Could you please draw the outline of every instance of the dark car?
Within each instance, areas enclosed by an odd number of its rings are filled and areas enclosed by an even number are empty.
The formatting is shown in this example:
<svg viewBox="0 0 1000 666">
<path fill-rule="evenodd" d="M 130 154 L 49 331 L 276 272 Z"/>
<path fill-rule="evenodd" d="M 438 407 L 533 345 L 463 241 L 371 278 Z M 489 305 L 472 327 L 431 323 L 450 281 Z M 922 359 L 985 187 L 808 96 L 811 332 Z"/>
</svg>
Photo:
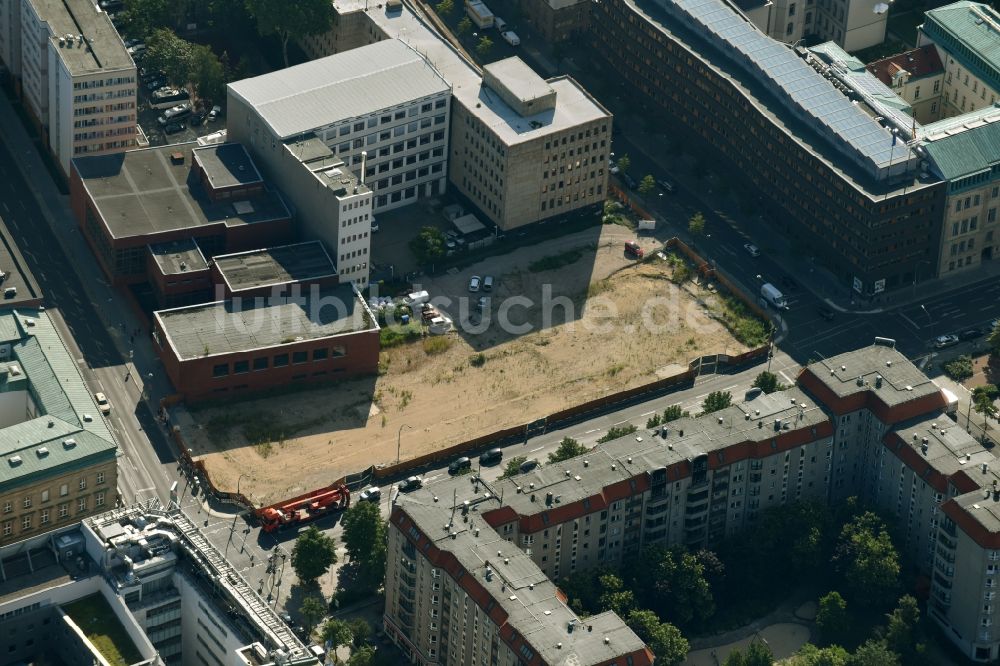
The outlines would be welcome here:
<svg viewBox="0 0 1000 666">
<path fill-rule="evenodd" d="M 146 84 L 147 90 L 151 92 L 155 91 L 165 86 L 167 83 L 166 78 L 159 77 L 152 80 Z"/>
<path fill-rule="evenodd" d="M 824 307 L 820 307 L 818 310 L 818 314 L 826 321 L 832 321 L 835 316 L 834 312 L 828 308 Z"/>
<path fill-rule="evenodd" d="M 634 190 L 638 187 L 638 184 L 633 177 L 626 173 L 622 174 L 622 178 L 629 189 Z"/>
<path fill-rule="evenodd" d="M 410 492 L 418 489 L 422 487 L 422 479 L 417 476 L 412 476 L 399 483 L 398 487 L 401 492 Z"/>
<path fill-rule="evenodd" d="M 200 112 L 192 115 L 189 122 L 190 126 L 195 127 L 199 126 L 203 124 L 207 116 L 207 112 Z"/>
<path fill-rule="evenodd" d="M 479 461 L 481 465 L 495 465 L 500 463 L 503 458 L 503 451 L 498 448 L 494 448 L 480 455 Z"/>
<path fill-rule="evenodd" d="M 175 122 L 173 123 L 168 123 L 164 128 L 164 133 L 168 135 L 178 133 L 184 130 L 184 126 L 180 123 Z"/>
<path fill-rule="evenodd" d="M 977 339 L 984 335 L 984 331 L 978 328 L 972 328 L 961 331 L 958 335 L 960 341 L 967 341 Z"/>
<path fill-rule="evenodd" d="M 534 469 L 539 466 L 539 461 L 535 459 L 530 459 L 525 461 L 520 465 L 519 470 L 522 474 L 530 471 Z"/>
<path fill-rule="evenodd" d="M 448 468 L 448 473 L 451 475 L 456 475 L 471 469 L 472 463 L 468 457 L 463 456 L 453 461 Z"/>
</svg>

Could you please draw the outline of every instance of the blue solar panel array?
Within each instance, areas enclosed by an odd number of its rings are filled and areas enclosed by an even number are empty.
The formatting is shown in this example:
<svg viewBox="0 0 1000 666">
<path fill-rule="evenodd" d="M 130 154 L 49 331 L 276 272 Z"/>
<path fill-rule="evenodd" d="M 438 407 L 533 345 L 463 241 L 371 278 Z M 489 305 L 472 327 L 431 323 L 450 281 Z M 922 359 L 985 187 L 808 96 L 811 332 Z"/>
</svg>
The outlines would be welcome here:
<svg viewBox="0 0 1000 666">
<path fill-rule="evenodd" d="M 793 110 L 808 124 L 819 123 L 846 143 L 845 152 L 860 159 L 863 167 L 881 169 L 913 157 L 908 148 L 900 141 L 893 146 L 891 133 L 853 103 L 788 47 L 777 42 L 759 31 L 720 0 L 657 0 L 667 11 L 684 19 L 686 24 L 714 41 L 719 41 L 719 49 L 789 101 Z"/>
</svg>

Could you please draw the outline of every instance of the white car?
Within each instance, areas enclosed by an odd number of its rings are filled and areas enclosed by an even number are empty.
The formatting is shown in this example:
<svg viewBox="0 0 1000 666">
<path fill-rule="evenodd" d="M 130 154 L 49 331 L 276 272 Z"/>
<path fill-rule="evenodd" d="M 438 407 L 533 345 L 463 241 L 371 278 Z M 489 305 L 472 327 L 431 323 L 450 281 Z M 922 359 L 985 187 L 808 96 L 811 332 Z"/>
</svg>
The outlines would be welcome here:
<svg viewBox="0 0 1000 666">
<path fill-rule="evenodd" d="M 373 486 L 367 488 L 359 493 L 358 501 L 365 501 L 376 502 L 380 501 L 381 495 L 381 490 L 377 487 Z"/>
<path fill-rule="evenodd" d="M 110 414 L 111 410 L 111 406 L 106 396 L 102 392 L 98 392 L 94 394 L 95 400 L 101 413 L 106 416 Z"/>
<path fill-rule="evenodd" d="M 749 255 L 753 257 L 757 257 L 760 255 L 760 251 L 758 247 L 752 244 L 748 243 L 743 246 Z"/>
<path fill-rule="evenodd" d="M 939 349 L 949 347 L 958 343 L 959 339 L 957 335 L 950 334 L 940 336 L 935 339 L 934 346 Z"/>
<path fill-rule="evenodd" d="M 480 276 L 474 275 L 470 278 L 468 287 L 468 291 L 473 293 L 479 291 L 481 286 L 481 280 Z"/>
<path fill-rule="evenodd" d="M 609 160 L 609 170 L 610 174 L 614 175 L 618 175 L 620 173 L 620 169 L 613 160 Z"/>
</svg>

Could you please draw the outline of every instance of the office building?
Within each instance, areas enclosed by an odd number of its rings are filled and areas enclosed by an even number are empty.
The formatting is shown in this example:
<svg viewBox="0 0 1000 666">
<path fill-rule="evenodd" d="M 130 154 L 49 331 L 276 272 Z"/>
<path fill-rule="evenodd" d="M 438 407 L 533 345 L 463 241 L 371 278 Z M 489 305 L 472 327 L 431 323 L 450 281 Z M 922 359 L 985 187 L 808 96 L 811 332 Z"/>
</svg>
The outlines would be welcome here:
<svg viewBox="0 0 1000 666">
<path fill-rule="evenodd" d="M 318 138 L 374 192 L 374 213 L 406 205 L 418 199 L 443 194 L 445 186 L 451 91 L 450 86 L 422 55 L 399 40 L 389 39 L 275 72 L 229 84 L 227 128 L 232 139 L 246 144 L 267 170 L 277 172 L 282 146 L 308 135 Z"/>
<path fill-rule="evenodd" d="M 117 500 L 117 445 L 105 419 L 86 385 L 75 361 L 44 311 L 26 308 L 0 312 L 0 452 L 3 462 L 0 472 L 0 546 L 50 531 L 113 507 Z"/>
<path fill-rule="evenodd" d="M 584 36 L 589 28 L 590 10 L 590 3 L 585 0 L 519 0 L 516 4 L 526 21 L 530 23 L 540 37 L 547 42 L 557 43 Z"/>
<path fill-rule="evenodd" d="M 867 298 L 936 276 L 946 184 L 936 178 L 921 176 L 919 156 L 912 150 L 913 119 L 874 93 L 853 98 L 850 86 L 837 77 L 837 69 L 813 54 L 804 55 L 767 37 L 721 0 L 682 0 L 638 6 L 630 0 L 612 0 L 595 5 L 598 29 L 591 30 L 596 51 L 604 55 L 633 90 L 650 98 L 662 115 L 662 121 L 687 140 L 705 162 L 716 161 L 737 187 L 757 199 L 775 227 L 807 246 L 824 248 L 817 258 L 841 279 L 843 286 Z"/>
<path fill-rule="evenodd" d="M 446 145 L 449 183 L 501 231 L 600 206 L 607 194 L 607 168 L 612 130 L 612 115 L 572 78 L 564 76 L 543 80 L 517 57 L 494 63 L 482 70 L 407 6 L 392 10 L 355 0 L 336 5 L 338 19 L 329 33 L 302 39 L 303 48 L 312 58 L 321 58 L 357 44 L 399 39 L 422 56 L 451 88 L 450 136 Z"/>
<path fill-rule="evenodd" d="M 567 599 L 522 549 L 492 528 L 481 513 L 499 507 L 498 497 L 469 482 L 468 478 L 458 478 L 397 498 L 389 523 L 384 622 L 386 632 L 412 663 L 462 666 L 487 662 L 499 666 L 574 664 L 578 666 L 651 665 L 654 656 L 633 631 L 612 611 L 580 619 L 566 604 Z"/>
<path fill-rule="evenodd" d="M 0 55 L 20 92 L 25 107 L 41 131 L 42 137 L 64 174 L 68 177 L 71 159 L 80 156 L 123 152 L 136 146 L 136 67 L 111 21 L 93 0 L 8 0 L 0 11 Z"/>
<path fill-rule="evenodd" d="M 112 663 L 148 666 L 207 664 L 214 666 L 317 666 L 325 650 L 305 646 L 242 576 L 205 538 L 187 516 L 174 508 L 164 509 L 154 500 L 142 506 L 106 511 L 47 535 L 37 536 L 0 548 L 0 563 L 5 574 L 0 585 L 0 612 L 5 630 L 0 637 L 0 650 L 9 663 L 56 663 L 85 666 Z M 100 642 L 87 636 L 101 635 Z"/>
</svg>

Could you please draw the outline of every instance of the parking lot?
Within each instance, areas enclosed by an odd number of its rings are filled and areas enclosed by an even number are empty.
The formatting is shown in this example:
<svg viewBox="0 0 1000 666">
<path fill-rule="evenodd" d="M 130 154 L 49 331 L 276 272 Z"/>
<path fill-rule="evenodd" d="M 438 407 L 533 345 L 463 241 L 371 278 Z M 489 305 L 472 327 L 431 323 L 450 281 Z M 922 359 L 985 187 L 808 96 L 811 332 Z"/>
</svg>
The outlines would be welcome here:
<svg viewBox="0 0 1000 666">
<path fill-rule="evenodd" d="M 177 122 L 181 127 L 180 131 L 168 134 L 164 131 L 165 126 L 158 122 L 158 118 L 163 115 L 166 109 L 156 109 L 151 107 L 151 92 L 146 84 L 140 81 L 138 99 L 138 122 L 146 136 L 151 146 L 159 146 L 167 144 L 175 144 L 193 141 L 202 136 L 213 133 L 225 128 L 225 121 L 220 112 L 217 118 L 213 120 L 207 117 L 200 124 L 196 124 L 194 119 L 197 114 L 192 114 Z"/>
</svg>

